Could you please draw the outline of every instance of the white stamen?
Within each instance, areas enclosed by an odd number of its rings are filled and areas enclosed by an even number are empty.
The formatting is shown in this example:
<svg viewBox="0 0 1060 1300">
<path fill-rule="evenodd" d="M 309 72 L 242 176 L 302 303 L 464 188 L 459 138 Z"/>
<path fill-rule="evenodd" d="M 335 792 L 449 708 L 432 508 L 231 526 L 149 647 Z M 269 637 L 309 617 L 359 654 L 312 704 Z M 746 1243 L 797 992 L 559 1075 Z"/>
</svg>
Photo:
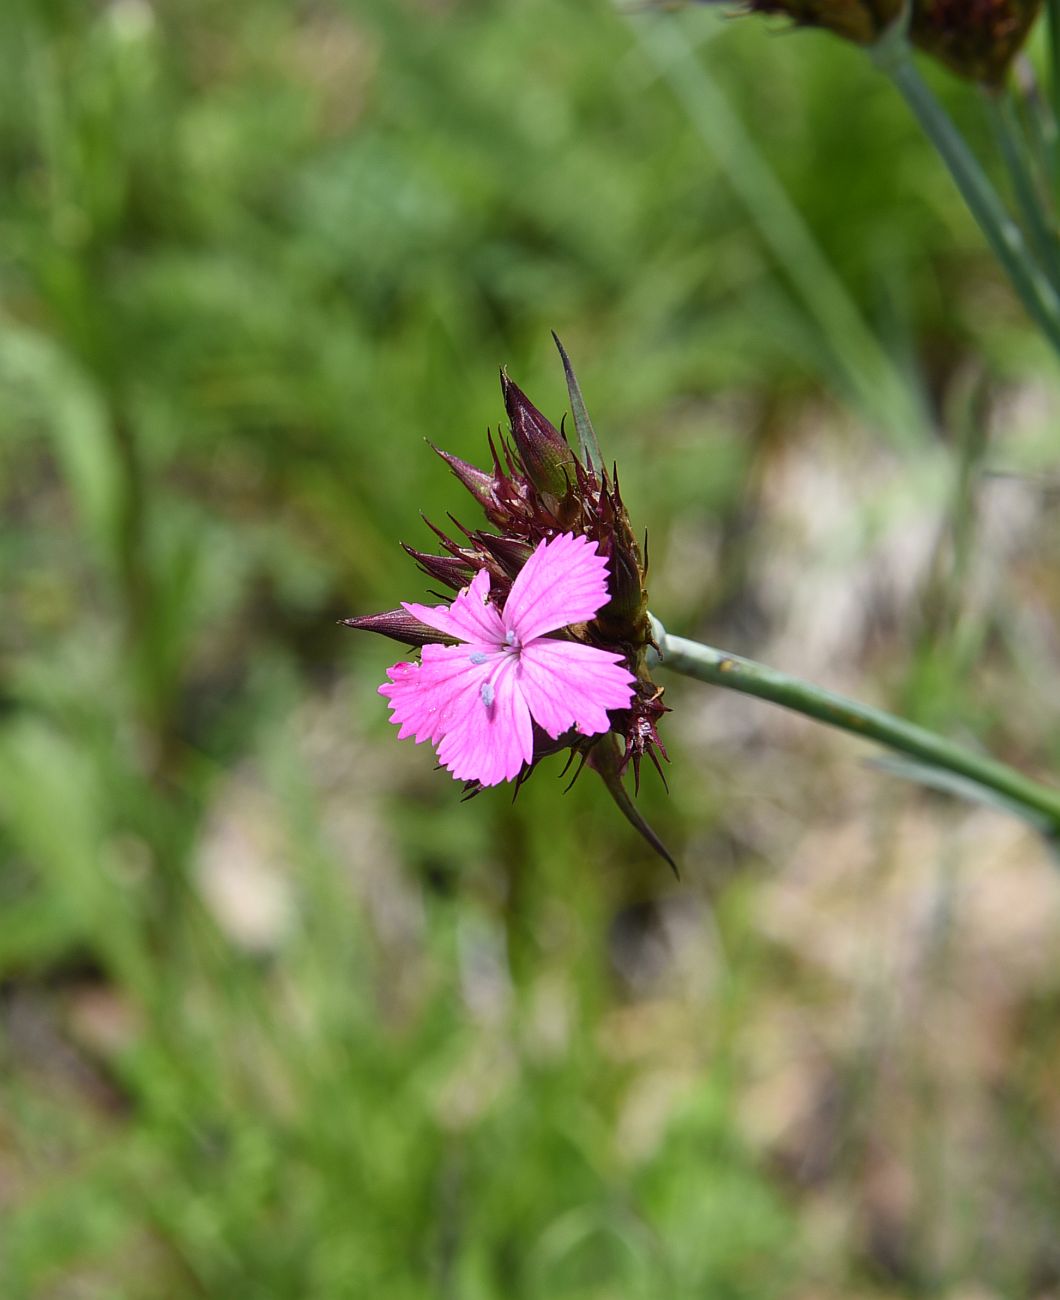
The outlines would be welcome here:
<svg viewBox="0 0 1060 1300">
<path fill-rule="evenodd" d="M 482 683 L 480 689 L 480 695 L 483 703 L 488 711 L 493 705 L 495 697 L 494 687 L 488 681 Z"/>
</svg>

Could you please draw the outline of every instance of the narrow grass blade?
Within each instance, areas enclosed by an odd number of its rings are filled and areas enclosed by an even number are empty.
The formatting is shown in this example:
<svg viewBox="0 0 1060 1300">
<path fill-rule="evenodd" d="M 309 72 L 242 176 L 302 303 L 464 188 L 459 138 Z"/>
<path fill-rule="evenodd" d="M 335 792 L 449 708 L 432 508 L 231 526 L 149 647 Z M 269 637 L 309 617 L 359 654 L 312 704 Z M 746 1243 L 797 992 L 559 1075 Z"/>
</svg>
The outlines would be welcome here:
<svg viewBox="0 0 1060 1300">
<path fill-rule="evenodd" d="M 603 460 L 597 437 L 587 411 L 577 379 L 568 355 L 561 341 L 553 330 L 553 337 L 563 363 L 571 408 L 581 452 L 581 460 L 599 473 L 603 472 Z"/>
<path fill-rule="evenodd" d="M 641 46 L 685 110 L 691 124 L 723 172 L 783 270 L 850 393 L 875 422 L 885 429 L 895 444 L 907 447 L 917 444 L 928 423 L 923 407 L 867 322 L 801 214 L 759 148 L 754 137 L 708 69 L 701 63 L 672 14 L 630 20 Z"/>
<path fill-rule="evenodd" d="M 872 768 L 937 791 L 1019 818 L 1047 837 L 1052 834 L 1053 829 L 1049 820 L 1044 814 L 983 785 L 966 776 L 958 775 L 930 765 L 891 755 L 879 755 L 868 759 L 867 763 Z"/>
</svg>

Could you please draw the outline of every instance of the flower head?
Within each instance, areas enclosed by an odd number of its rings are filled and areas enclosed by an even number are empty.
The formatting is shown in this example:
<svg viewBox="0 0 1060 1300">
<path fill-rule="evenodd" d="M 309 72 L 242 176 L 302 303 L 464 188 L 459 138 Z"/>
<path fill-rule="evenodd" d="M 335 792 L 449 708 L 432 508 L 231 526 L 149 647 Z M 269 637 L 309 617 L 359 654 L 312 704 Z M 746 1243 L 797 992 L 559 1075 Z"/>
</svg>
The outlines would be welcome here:
<svg viewBox="0 0 1060 1300">
<path fill-rule="evenodd" d="M 1041 0 L 919 0 L 912 9 L 911 36 L 914 44 L 961 76 L 988 86 L 1001 86 L 1009 67 L 1024 43 L 1041 9 Z"/>
<path fill-rule="evenodd" d="M 901 0 L 744 0 L 746 10 L 767 14 L 784 14 L 799 25 L 824 28 L 852 42 L 867 45 L 875 41 L 900 14 L 902 7 Z"/>
<path fill-rule="evenodd" d="M 480 469 L 447 452 L 435 449 L 486 515 L 492 529 L 471 529 L 457 522 L 458 538 L 431 525 L 445 554 L 433 554 L 408 546 L 403 547 L 429 577 L 457 592 L 463 592 L 480 572 L 488 573 L 490 602 L 498 609 L 505 608 L 509 592 L 541 542 L 566 534 L 592 540 L 606 576 L 602 599 L 591 615 L 566 620 L 579 626 L 567 637 L 621 656 L 635 679 L 631 700 L 612 708 L 611 727 L 621 737 L 620 770 L 632 765 L 638 786 L 642 759 L 648 758 L 661 773 L 659 757 L 667 757 L 657 728 L 666 710 L 661 689 L 652 680 L 646 663 L 652 637 L 647 611 L 646 562 L 621 496 L 617 471 L 603 468 L 591 429 L 587 438 L 579 425 L 580 457 L 569 444 L 563 431 L 550 422 L 503 371 L 500 379 L 512 440 L 490 437 L 491 470 Z M 344 621 L 348 627 L 380 633 L 407 645 L 427 647 L 447 638 L 437 625 L 409 611 L 425 608 L 406 604 L 400 609 Z M 587 422 L 576 380 L 561 347 L 574 409 Z M 534 761 L 562 746 L 549 745 L 542 734 L 535 735 Z M 585 736 L 599 733 L 575 733 L 572 746 L 587 756 Z"/>
<path fill-rule="evenodd" d="M 908 16 L 908 30 L 911 43 L 964 78 L 989 86 L 1000 86 L 1040 12 L 1042 0 L 912 0 Z M 881 38 L 890 26 L 903 18 L 902 0 L 743 0 L 747 11 L 786 15 L 799 25 L 823 28 L 857 44 L 869 45 Z"/>
<path fill-rule="evenodd" d="M 388 699 L 400 736 L 433 743 L 441 763 L 472 792 L 505 781 L 525 781 L 541 758 L 565 749 L 601 775 L 624 814 L 672 865 L 673 861 L 620 786 L 623 772 L 632 765 L 636 787 L 645 756 L 660 770 L 666 755 L 657 727 L 667 709 L 647 667 L 652 638 L 645 581 L 647 565 L 622 500 L 616 469 L 606 470 L 568 358 L 560 345 L 578 437 L 578 451 L 502 371 L 502 392 L 509 420 L 508 436 L 490 437 L 491 468 L 486 471 L 435 448 L 484 513 L 490 528 L 468 528 L 454 518 L 456 537 L 431 524 L 443 554 L 404 547 L 428 576 L 457 593 L 450 606 L 404 603 L 400 609 L 344 621 L 349 627 L 376 632 L 421 650 L 419 661 L 393 664 L 380 691 Z"/>
<path fill-rule="evenodd" d="M 568 732 L 594 737 L 611 729 L 607 710 L 628 708 L 636 678 L 622 665 L 624 656 L 573 640 L 556 639 L 551 634 L 593 617 L 608 600 L 607 563 L 588 538 L 562 534 L 540 543 L 514 580 L 502 609 L 490 602 L 490 574 L 482 568 L 448 607 L 404 603 L 406 612 L 457 643 L 424 645 L 420 663 L 398 663 L 387 672 L 390 680 L 378 690 L 391 701 L 392 721 L 400 727 L 399 737 L 434 743 L 440 761 L 456 778 L 488 786 L 515 779 L 534 758 L 534 724 L 553 741 Z"/>
</svg>

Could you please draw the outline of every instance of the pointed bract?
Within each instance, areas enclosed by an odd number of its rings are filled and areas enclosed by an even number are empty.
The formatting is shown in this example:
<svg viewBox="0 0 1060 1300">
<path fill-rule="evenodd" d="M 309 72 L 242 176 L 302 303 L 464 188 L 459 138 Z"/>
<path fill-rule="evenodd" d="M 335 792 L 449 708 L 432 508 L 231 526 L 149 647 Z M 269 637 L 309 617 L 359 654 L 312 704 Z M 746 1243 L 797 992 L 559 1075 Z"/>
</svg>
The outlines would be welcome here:
<svg viewBox="0 0 1060 1300">
<path fill-rule="evenodd" d="M 670 866 L 675 876 L 680 875 L 676 862 L 664 843 L 634 805 L 622 781 L 623 763 L 614 736 L 608 736 L 590 750 L 587 762 L 600 776 L 619 809 L 631 824 L 651 846 Z"/>
<path fill-rule="evenodd" d="M 340 619 L 342 625 L 358 630 L 365 630 L 374 632 L 411 646 L 423 646 L 438 640 L 437 632 L 402 609 L 356 618 Z"/>
<path fill-rule="evenodd" d="M 449 466 L 454 475 L 485 510 L 493 504 L 493 492 L 494 476 L 481 470 L 431 443 L 432 448 Z"/>
<path fill-rule="evenodd" d="M 483 551 L 496 562 L 508 580 L 513 580 L 532 554 L 533 549 L 530 543 L 508 537 L 494 535 L 477 531 L 471 535 L 475 545 Z"/>
<path fill-rule="evenodd" d="M 466 558 L 456 555 L 437 556 L 423 552 L 402 543 L 402 549 L 417 562 L 426 575 L 458 591 L 467 585 L 474 573 L 476 567 L 474 557 Z"/>
</svg>

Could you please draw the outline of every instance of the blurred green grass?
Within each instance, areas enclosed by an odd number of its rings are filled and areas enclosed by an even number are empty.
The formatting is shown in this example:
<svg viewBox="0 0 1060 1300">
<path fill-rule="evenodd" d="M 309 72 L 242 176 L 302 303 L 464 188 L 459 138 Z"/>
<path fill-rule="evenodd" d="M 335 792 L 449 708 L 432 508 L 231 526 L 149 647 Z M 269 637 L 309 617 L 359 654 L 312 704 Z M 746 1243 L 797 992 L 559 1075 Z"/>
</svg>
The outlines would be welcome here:
<svg viewBox="0 0 1060 1300">
<path fill-rule="evenodd" d="M 967 555 L 990 547 L 969 527 L 957 434 L 963 392 L 985 369 L 1003 463 L 1033 469 L 1049 459 L 1043 352 L 991 268 L 972 224 L 898 105 L 852 50 L 694 13 L 664 19 L 719 86 L 789 196 L 919 420 L 908 430 L 871 371 L 852 384 L 850 339 L 831 336 L 767 235 L 778 212 L 748 209 L 724 171 L 725 125 L 686 118 L 665 60 L 650 58 L 645 16 L 553 1 L 437 4 L 15 0 L 0 12 L 0 571 L 0 971 L 3 1017 L 0 1135 L 0 1287 L 5 1297 L 735 1297 L 951 1293 L 969 1279 L 1008 1295 L 1055 1286 L 1056 1147 L 1025 1136 L 1056 1118 L 1045 1079 L 1058 1040 L 1056 963 L 1022 982 L 986 1133 L 1011 1166 L 970 1201 L 935 1202 L 977 1168 L 959 1137 L 931 1164 L 933 1061 L 911 1072 L 901 1241 L 865 1176 L 875 1150 L 860 1039 L 819 1049 L 836 1070 L 812 1095 L 823 1116 L 798 1161 L 745 1121 L 757 1050 L 789 985 L 800 1008 L 824 1007 L 819 976 L 762 923 L 763 883 L 875 779 L 838 772 L 827 741 L 711 732 L 718 702 L 673 686 L 671 798 L 649 782 L 641 802 L 686 866 L 677 886 L 586 779 L 564 798 L 546 769 L 511 806 L 502 793 L 462 805 L 425 753 L 394 746 L 375 687 L 391 652 L 337 630 L 334 620 L 423 593 L 397 542 L 430 540 L 417 515 L 471 514 L 424 438 L 475 461 L 499 415 L 498 364 L 558 418 L 564 393 L 548 330 L 564 336 L 635 519 L 650 530 L 658 610 L 675 629 L 712 629 L 754 654 L 771 623 L 776 500 L 809 489 L 780 475 L 825 428 L 825 453 L 857 479 L 882 468 L 879 492 L 816 549 L 813 532 L 783 542 L 789 561 L 849 586 L 883 539 L 926 515 L 939 537 L 932 574 L 830 665 L 937 725 L 972 728 L 1031 765 L 1060 759 L 1044 620 L 1056 583 L 1033 548 L 1001 614 L 969 596 Z M 886 789 L 860 819 L 885 843 L 915 797 Z M 1003 1244 L 986 1257 L 974 1217 L 1004 1191 Z M 989 690 L 962 678 L 989 651 Z M 917 1059 L 923 1044 L 912 1029 L 890 1042 Z"/>
</svg>

